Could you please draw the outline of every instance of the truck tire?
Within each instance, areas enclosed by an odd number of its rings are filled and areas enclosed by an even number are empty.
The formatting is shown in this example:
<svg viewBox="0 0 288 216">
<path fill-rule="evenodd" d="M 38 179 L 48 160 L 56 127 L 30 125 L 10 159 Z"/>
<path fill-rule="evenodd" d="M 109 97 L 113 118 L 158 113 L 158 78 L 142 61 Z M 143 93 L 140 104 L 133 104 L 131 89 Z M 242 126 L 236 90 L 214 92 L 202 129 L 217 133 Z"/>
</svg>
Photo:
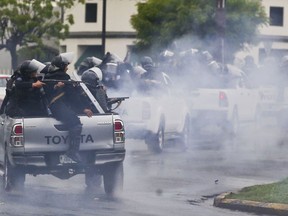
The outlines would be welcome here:
<svg viewBox="0 0 288 216">
<path fill-rule="evenodd" d="M 181 134 L 180 141 L 181 147 L 184 152 L 188 147 L 190 140 L 190 119 L 191 118 L 187 117 L 186 116 L 184 126 Z"/>
<path fill-rule="evenodd" d="M 225 134 L 223 135 L 230 137 L 228 138 L 233 138 L 238 134 L 239 126 L 238 114 L 237 109 L 234 109 L 231 120 L 228 122 L 226 124 L 224 128 L 224 132 Z"/>
<path fill-rule="evenodd" d="M 4 163 L 4 173 L 1 180 L 2 180 L 2 190 L 8 192 L 14 189 L 21 190 L 24 188 L 25 177 L 25 173 L 23 172 L 18 168 L 13 168 L 10 163 L 8 158 L 7 154 L 5 154 Z"/>
<path fill-rule="evenodd" d="M 263 116 L 263 115 L 261 110 L 262 109 L 257 106 L 255 114 L 254 121 L 255 128 L 256 130 L 261 129 Z"/>
<path fill-rule="evenodd" d="M 102 183 L 102 175 L 96 172 L 96 170 L 92 168 L 87 168 L 85 174 L 85 183 L 88 189 L 95 190 L 95 189 L 99 189 L 101 187 Z"/>
<path fill-rule="evenodd" d="M 164 123 L 161 123 L 159 126 L 159 128 L 156 134 L 153 134 L 149 136 L 145 139 L 145 141 L 149 150 L 150 151 L 158 154 L 162 152 L 164 147 Z"/>
<path fill-rule="evenodd" d="M 7 155 L 5 153 L 4 164 L 4 172 L 2 178 L 2 185 L 1 185 L 3 190 L 6 191 L 10 191 L 12 188 L 12 168 L 8 159 Z"/>
<path fill-rule="evenodd" d="M 124 173 L 123 168 L 123 162 L 117 162 L 115 163 L 110 163 L 104 166 L 103 174 L 104 186 L 105 193 L 110 197 L 115 197 L 120 195 L 123 190 Z"/>
</svg>

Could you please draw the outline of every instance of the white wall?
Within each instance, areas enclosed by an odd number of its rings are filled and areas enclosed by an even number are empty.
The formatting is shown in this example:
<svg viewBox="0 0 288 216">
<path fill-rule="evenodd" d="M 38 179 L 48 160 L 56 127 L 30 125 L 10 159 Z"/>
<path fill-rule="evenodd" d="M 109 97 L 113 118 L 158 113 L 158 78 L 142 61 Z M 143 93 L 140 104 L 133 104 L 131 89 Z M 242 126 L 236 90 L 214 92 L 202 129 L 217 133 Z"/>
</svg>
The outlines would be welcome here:
<svg viewBox="0 0 288 216">
<path fill-rule="evenodd" d="M 267 35 L 288 36 L 288 1 L 286 0 L 264 0 L 263 2 L 262 0 L 264 7 L 265 5 L 265 10 L 268 17 L 269 15 L 270 6 L 277 7 L 283 7 L 284 9 L 284 16 L 283 20 L 284 20 L 283 26 L 273 26 L 267 25 L 269 26 L 264 26 L 261 28 L 260 29 L 261 34 L 266 35 Z"/>
<path fill-rule="evenodd" d="M 1 50 L 0 53 L 0 74 L 11 74 L 11 60 L 10 53 L 4 50 Z"/>
<path fill-rule="evenodd" d="M 130 16 L 138 12 L 136 6 L 137 2 L 141 2 L 141 0 L 107 0 L 106 21 L 106 31 L 134 32 L 134 30 L 130 23 Z M 77 4 L 70 10 L 66 11 L 66 14 L 72 13 L 74 17 L 75 24 L 70 28 L 70 32 L 85 32 L 102 31 L 102 20 L 103 0 L 86 0 L 86 3 L 97 3 L 98 7 L 97 22 L 95 23 L 85 23 L 85 5 L 81 4 Z"/>
<path fill-rule="evenodd" d="M 145 0 L 107 0 L 106 23 L 106 30 L 107 34 L 115 32 L 116 33 L 121 32 L 128 33 L 135 32 L 130 23 L 130 16 L 137 13 L 137 8 L 136 4 L 139 2 L 143 2 Z M 85 5 L 81 4 L 78 4 L 70 10 L 65 12 L 67 14 L 72 13 L 74 17 L 75 24 L 70 27 L 71 34 L 79 32 L 85 33 L 98 32 L 98 35 L 102 30 L 102 20 L 103 0 L 86 0 L 86 3 L 98 3 L 97 23 L 85 23 Z M 68 38 L 62 41 L 61 42 L 61 46 L 65 46 L 67 52 L 75 52 L 76 57 L 72 63 L 74 64 L 84 51 L 80 46 L 97 45 L 101 45 L 102 43 L 101 38 L 94 38 Z M 106 48 L 105 52 L 110 52 L 115 54 L 124 59 L 126 55 L 128 45 L 132 45 L 134 43 L 134 39 L 128 38 L 111 38 L 107 37 L 105 42 Z"/>
<path fill-rule="evenodd" d="M 270 36 L 276 36 L 287 37 L 288 39 L 288 1 L 286 0 L 262 0 L 263 5 L 265 9 L 267 16 L 269 16 L 270 6 L 279 7 L 283 7 L 284 11 L 283 26 L 271 26 L 269 25 L 260 27 L 259 30 L 261 35 Z M 252 55 L 254 58 L 256 63 L 259 63 L 259 49 L 265 49 L 269 52 L 270 49 L 277 49 L 288 50 L 288 42 L 274 41 L 272 42 L 262 42 L 260 43 L 256 46 L 249 46 L 245 47 L 248 49 L 239 52 L 236 54 L 236 58 L 243 59 L 247 55 Z"/>
</svg>

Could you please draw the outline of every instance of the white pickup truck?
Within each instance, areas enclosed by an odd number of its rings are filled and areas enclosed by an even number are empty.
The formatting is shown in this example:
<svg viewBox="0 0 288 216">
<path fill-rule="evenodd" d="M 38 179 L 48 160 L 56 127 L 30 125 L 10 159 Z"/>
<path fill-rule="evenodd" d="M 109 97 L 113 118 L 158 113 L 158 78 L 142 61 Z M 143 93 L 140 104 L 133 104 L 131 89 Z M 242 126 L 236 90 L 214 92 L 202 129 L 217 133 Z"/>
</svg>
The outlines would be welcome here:
<svg viewBox="0 0 288 216">
<path fill-rule="evenodd" d="M 282 88 L 278 86 L 272 85 L 268 86 L 260 86 L 259 89 L 260 98 L 259 107 L 259 120 L 268 118 L 273 119 L 272 123 L 274 122 L 279 127 L 283 129 L 288 127 L 288 94 L 288 87 L 284 87 Z"/>
<path fill-rule="evenodd" d="M 259 90 L 251 87 L 247 78 L 242 71 L 232 66 L 227 65 L 226 71 L 221 84 L 213 87 L 206 87 L 192 88 L 189 93 L 187 100 L 189 104 L 191 118 L 191 122 L 193 122 L 193 127 L 192 132 L 197 134 L 203 129 L 208 127 L 211 125 L 219 127 L 225 134 L 233 136 L 237 134 L 240 125 L 249 122 L 255 122 L 256 118 L 259 100 Z"/>
<path fill-rule="evenodd" d="M 78 174 L 85 174 L 85 182 L 88 188 L 92 188 L 100 185 L 96 185 L 100 175 L 103 176 L 104 186 L 105 192 L 109 195 L 113 195 L 123 188 L 123 161 L 125 157 L 125 132 L 123 122 L 118 114 L 114 113 L 98 113 L 89 118 L 85 115 L 78 114 L 83 125 L 81 137 L 80 152 L 83 162 L 81 163 L 76 163 L 64 155 L 68 148 L 68 130 L 66 125 L 49 116 L 16 116 L 12 118 L 3 113 L 0 116 L 0 181 L 2 190 L 8 191 L 14 188 L 23 188 L 26 174 L 30 174 L 35 176 L 41 174 L 50 174 L 61 179 L 67 179 Z"/>
<path fill-rule="evenodd" d="M 190 121 L 189 110 L 185 100 L 178 95 L 174 95 L 170 91 L 169 94 L 161 94 L 161 96 L 147 96 L 140 94 L 132 95 L 117 111 L 125 123 L 127 137 L 132 138 L 144 139 L 149 150 L 155 153 L 162 153 L 164 146 L 168 147 L 169 141 L 174 141 L 174 144 L 178 144 L 185 149 L 189 141 L 190 125 Z"/>
</svg>

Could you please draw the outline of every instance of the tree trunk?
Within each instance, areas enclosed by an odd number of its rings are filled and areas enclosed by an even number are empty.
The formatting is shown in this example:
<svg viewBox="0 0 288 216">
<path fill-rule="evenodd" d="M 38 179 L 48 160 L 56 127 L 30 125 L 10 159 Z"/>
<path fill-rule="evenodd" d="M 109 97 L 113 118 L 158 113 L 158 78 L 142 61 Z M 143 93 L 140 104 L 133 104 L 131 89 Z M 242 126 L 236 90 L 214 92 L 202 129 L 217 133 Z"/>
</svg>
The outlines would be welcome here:
<svg viewBox="0 0 288 216">
<path fill-rule="evenodd" d="M 15 71 L 18 65 L 18 58 L 16 48 L 16 46 L 10 46 L 9 50 L 11 58 L 11 62 L 12 70 Z M 11 72 L 12 74 L 12 71 Z"/>
</svg>

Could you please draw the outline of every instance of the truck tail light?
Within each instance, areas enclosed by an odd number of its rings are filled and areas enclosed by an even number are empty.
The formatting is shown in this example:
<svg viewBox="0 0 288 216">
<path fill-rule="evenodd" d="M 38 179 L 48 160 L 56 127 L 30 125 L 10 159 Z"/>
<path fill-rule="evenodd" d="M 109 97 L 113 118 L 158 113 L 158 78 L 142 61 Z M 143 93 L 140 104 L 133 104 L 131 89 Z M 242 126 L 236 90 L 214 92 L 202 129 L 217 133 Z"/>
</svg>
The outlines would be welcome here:
<svg viewBox="0 0 288 216">
<path fill-rule="evenodd" d="M 125 142 L 125 133 L 123 121 L 119 119 L 116 119 L 114 122 L 114 142 L 117 143 L 121 143 Z"/>
<path fill-rule="evenodd" d="M 115 120 L 117 121 L 114 122 L 114 129 L 115 131 L 119 131 L 123 130 L 124 127 L 122 121 Z"/>
<path fill-rule="evenodd" d="M 12 145 L 15 147 L 22 147 L 24 146 L 23 129 L 23 125 L 22 123 L 18 123 L 16 124 L 12 127 L 12 131 L 10 139 L 11 146 Z"/>
<path fill-rule="evenodd" d="M 228 107 L 228 99 L 226 93 L 222 91 L 220 91 L 219 94 L 219 106 L 222 107 Z"/>
</svg>

